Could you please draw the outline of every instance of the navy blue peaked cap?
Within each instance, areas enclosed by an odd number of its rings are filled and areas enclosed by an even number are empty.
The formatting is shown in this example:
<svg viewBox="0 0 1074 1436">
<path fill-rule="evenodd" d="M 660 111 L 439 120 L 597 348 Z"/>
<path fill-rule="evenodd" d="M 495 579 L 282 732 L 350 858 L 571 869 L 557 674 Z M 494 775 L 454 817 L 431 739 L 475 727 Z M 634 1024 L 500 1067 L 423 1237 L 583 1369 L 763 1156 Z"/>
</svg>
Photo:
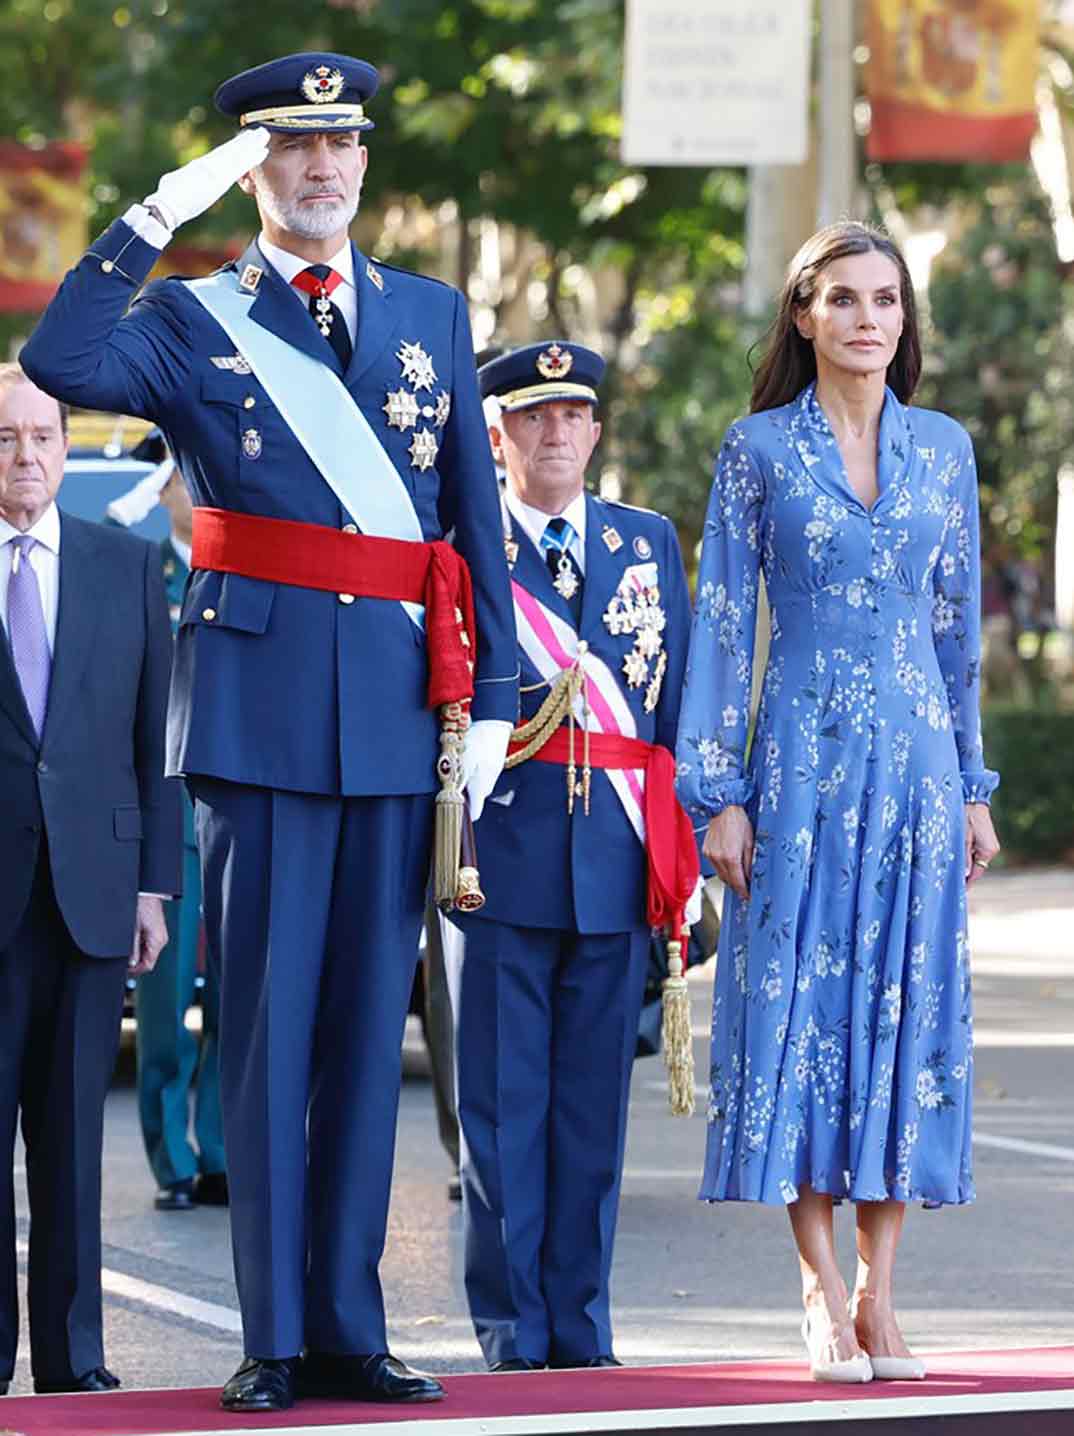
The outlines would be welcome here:
<svg viewBox="0 0 1074 1436">
<path fill-rule="evenodd" d="M 213 99 L 218 111 L 238 119 L 240 126 L 261 126 L 273 132 L 360 131 L 373 128 L 373 122 L 365 114 L 364 103 L 376 93 L 379 79 L 377 69 L 362 60 L 330 52 L 304 52 L 283 57 L 244 71 L 220 84 Z"/>
<path fill-rule="evenodd" d="M 589 348 L 562 340 L 553 340 L 511 351 L 483 365 L 478 371 L 482 398 L 496 397 L 505 413 L 555 401 L 582 401 L 596 405 L 598 401 L 597 389 L 605 369 L 605 362 L 599 354 Z"/>
</svg>

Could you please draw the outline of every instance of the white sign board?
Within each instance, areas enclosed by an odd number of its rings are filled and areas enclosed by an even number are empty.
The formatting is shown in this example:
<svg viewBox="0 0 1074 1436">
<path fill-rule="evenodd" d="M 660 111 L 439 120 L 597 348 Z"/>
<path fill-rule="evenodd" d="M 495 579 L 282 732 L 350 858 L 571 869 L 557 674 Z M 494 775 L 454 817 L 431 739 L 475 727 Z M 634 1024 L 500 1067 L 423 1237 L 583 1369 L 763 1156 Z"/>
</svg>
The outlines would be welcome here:
<svg viewBox="0 0 1074 1436">
<path fill-rule="evenodd" d="M 622 155 L 625 163 L 644 165 L 801 164 L 807 157 L 811 0 L 627 0 Z"/>
</svg>

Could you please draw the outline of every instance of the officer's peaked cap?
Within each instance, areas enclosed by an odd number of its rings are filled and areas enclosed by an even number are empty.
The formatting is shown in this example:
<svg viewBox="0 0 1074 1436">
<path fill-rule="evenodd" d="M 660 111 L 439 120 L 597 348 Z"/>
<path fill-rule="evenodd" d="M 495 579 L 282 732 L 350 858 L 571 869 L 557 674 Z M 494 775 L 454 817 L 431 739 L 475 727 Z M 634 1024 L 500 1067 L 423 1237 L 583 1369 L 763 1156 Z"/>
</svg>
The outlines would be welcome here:
<svg viewBox="0 0 1074 1436">
<path fill-rule="evenodd" d="M 376 68 L 362 60 L 330 52 L 304 52 L 283 57 L 237 74 L 220 85 L 213 98 L 218 111 L 238 119 L 240 126 L 261 126 L 273 132 L 294 133 L 317 131 L 360 131 L 373 128 L 373 122 L 365 114 L 364 103 L 376 93 L 379 77 Z"/>
<path fill-rule="evenodd" d="M 604 359 L 593 350 L 564 340 L 552 340 L 510 351 L 480 367 L 479 376 L 482 398 L 496 397 L 503 412 L 511 412 L 555 401 L 580 401 L 596 405 L 598 401 L 597 389 L 605 369 Z"/>
</svg>

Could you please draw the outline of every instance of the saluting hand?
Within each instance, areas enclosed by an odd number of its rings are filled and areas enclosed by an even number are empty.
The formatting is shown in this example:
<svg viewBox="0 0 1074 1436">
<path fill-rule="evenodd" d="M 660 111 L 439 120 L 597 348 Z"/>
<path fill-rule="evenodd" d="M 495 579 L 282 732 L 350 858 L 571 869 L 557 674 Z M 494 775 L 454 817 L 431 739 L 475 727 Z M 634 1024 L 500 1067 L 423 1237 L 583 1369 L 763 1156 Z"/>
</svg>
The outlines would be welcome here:
<svg viewBox="0 0 1074 1436">
<path fill-rule="evenodd" d="M 729 806 L 710 820 L 703 845 L 703 853 L 713 864 L 720 879 L 744 900 L 748 902 L 754 847 L 753 829 L 744 809 L 738 806 Z"/>
<path fill-rule="evenodd" d="M 243 130 L 230 140 L 178 169 L 161 176 L 156 191 L 143 201 L 145 207 L 155 211 L 172 232 L 185 222 L 202 213 L 224 195 L 239 178 L 263 162 L 269 150 L 269 132 L 260 126 Z"/>
<path fill-rule="evenodd" d="M 129 974 L 135 976 L 152 971 L 168 939 L 168 933 L 163 911 L 163 904 L 160 898 L 152 895 L 140 894 L 137 900 L 136 922 L 132 950 L 128 963 Z"/>
</svg>

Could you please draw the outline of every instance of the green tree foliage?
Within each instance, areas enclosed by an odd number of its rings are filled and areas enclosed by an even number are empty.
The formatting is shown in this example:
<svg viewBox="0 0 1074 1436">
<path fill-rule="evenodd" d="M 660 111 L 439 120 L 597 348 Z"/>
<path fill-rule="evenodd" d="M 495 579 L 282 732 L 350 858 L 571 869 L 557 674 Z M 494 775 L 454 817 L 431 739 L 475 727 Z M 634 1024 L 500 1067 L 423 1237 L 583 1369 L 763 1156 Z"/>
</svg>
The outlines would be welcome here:
<svg viewBox="0 0 1074 1436">
<path fill-rule="evenodd" d="M 1071 316 L 1046 203 L 1030 177 L 1023 172 L 986 188 L 966 210 L 963 231 L 947 245 L 934 268 L 929 298 L 934 332 L 929 348 L 931 358 L 920 400 L 951 413 L 967 426 L 974 440 L 979 473 L 986 555 L 997 559 L 1012 551 L 1050 566 L 1056 507 L 1056 473 L 1074 445 L 1074 397 L 1071 390 Z"/>
</svg>

